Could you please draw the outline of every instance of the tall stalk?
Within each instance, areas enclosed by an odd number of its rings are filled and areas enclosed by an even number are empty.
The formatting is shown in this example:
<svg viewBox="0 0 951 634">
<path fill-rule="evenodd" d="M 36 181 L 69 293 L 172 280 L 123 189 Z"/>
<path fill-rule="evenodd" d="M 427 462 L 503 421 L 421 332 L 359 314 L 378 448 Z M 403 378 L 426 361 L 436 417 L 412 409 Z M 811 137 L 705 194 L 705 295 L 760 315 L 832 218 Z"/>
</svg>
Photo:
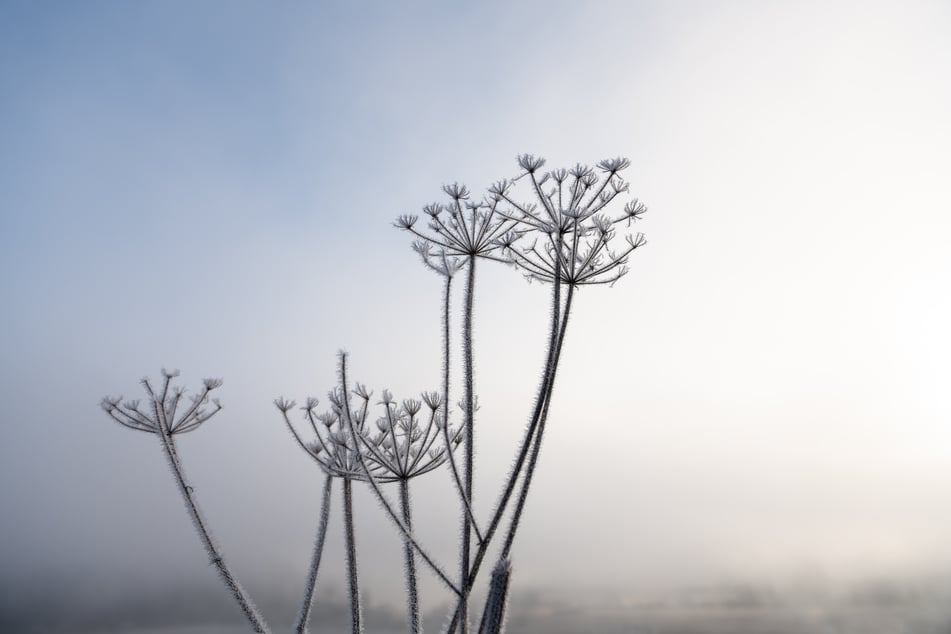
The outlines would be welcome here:
<svg viewBox="0 0 951 634">
<path fill-rule="evenodd" d="M 308 630 L 308 623 L 310 616 L 316 584 L 319 569 L 330 515 L 330 505 L 333 476 L 328 473 L 325 477 L 322 499 L 319 525 L 317 531 L 307 582 L 303 599 L 294 628 L 295 634 L 306 634 Z"/>
<path fill-rule="evenodd" d="M 454 453 L 451 449 L 451 440 L 449 435 L 450 385 L 451 352 L 450 337 L 450 308 L 452 273 L 444 273 L 445 281 L 443 292 L 442 312 L 443 374 L 443 393 L 442 400 L 444 411 L 444 423 L 442 427 L 443 439 L 447 450 L 447 454 L 450 471 L 463 507 L 463 512 L 468 514 L 469 520 L 478 540 L 482 542 L 483 536 L 475 519 L 471 503 L 464 487 L 455 458 Z"/>
<path fill-rule="evenodd" d="M 511 573 L 511 563 L 506 559 L 500 559 L 493 571 L 485 606 L 479 629 L 479 634 L 502 634 L 504 627 L 508 597 L 508 592 Z"/>
<path fill-rule="evenodd" d="M 352 501 L 352 483 L 350 477 L 343 477 L 343 491 L 344 517 L 348 578 L 348 585 L 350 597 L 351 629 L 352 634 L 363 634 L 361 598 L 358 575 Z"/>
<path fill-rule="evenodd" d="M 415 550 L 411 542 L 404 538 L 404 557 L 407 582 L 407 594 L 409 627 L 412 634 L 419 634 L 421 631 L 415 556 Z M 408 478 L 399 481 L 402 516 L 404 524 L 412 531 L 412 524 L 409 485 Z"/>
<path fill-rule="evenodd" d="M 404 538 L 410 542 L 426 563 L 437 576 L 456 596 L 460 596 L 460 591 L 449 577 L 415 538 L 412 533 L 395 511 L 393 506 L 384 494 L 363 452 L 358 450 L 354 452 L 356 459 L 371 490 L 392 522 L 401 533 Z M 366 440 L 357 433 L 350 408 L 348 399 L 344 397 L 341 404 L 341 418 L 354 443 L 354 447 L 367 446 Z M 342 351 L 339 355 L 339 379 L 341 392 L 344 396 L 349 392 L 348 388 L 346 354 Z"/>
<path fill-rule="evenodd" d="M 210 533 L 206 522 L 200 510 L 194 495 L 194 488 L 188 484 L 182 465 L 178 457 L 173 435 L 168 430 L 167 426 L 164 422 L 159 425 L 159 435 L 165 452 L 190 516 L 213 565 L 252 626 L 255 633 L 269 634 L 268 627 L 225 561 L 222 552 Z"/>
<path fill-rule="evenodd" d="M 532 445 L 543 411 L 546 411 L 554 367 L 557 363 L 556 353 L 558 345 L 564 334 L 561 318 L 561 283 L 552 283 L 551 323 L 544 370 L 537 392 L 531 418 L 519 447 L 518 453 L 505 484 L 503 492 L 494 512 L 483 539 L 476 552 L 465 586 L 468 592 L 473 586 L 490 542 L 498 528 Z M 457 609 L 447 629 L 448 634 L 453 632 L 460 618 L 461 610 Z M 560 267 L 560 260 L 556 259 L 556 269 Z"/>
<path fill-rule="evenodd" d="M 559 334 L 550 372 L 544 405 L 538 423 L 537 432 L 534 439 L 531 455 L 525 472 L 519 497 L 511 520 L 509 530 L 500 557 L 500 561 L 507 560 L 518 528 L 537 462 L 544 433 L 559 360 L 566 331 L 574 292 L 574 286 L 569 284 Z"/>
<path fill-rule="evenodd" d="M 164 379 L 160 389 L 155 389 L 148 378 L 143 378 L 141 382 L 149 397 L 150 407 L 144 411 L 137 400 L 123 402 L 121 397 L 104 397 L 100 405 L 110 418 L 127 428 L 157 435 L 189 514 L 212 564 L 256 632 L 269 633 L 268 627 L 225 561 L 223 554 L 212 536 L 195 498 L 194 489 L 188 482 L 178 454 L 174 436 L 195 430 L 223 409 L 218 399 L 210 399 L 210 393 L 222 385 L 221 379 L 207 378 L 203 380 L 203 389 L 192 397 L 190 406 L 180 408 L 186 389 L 179 387 L 171 388 L 172 379 L 179 375 L 177 370 L 169 371 L 162 369 Z M 209 411 L 204 408 L 211 402 L 215 408 Z"/>
<path fill-rule="evenodd" d="M 473 350 L 473 308 L 476 255 L 470 255 L 468 261 L 464 303 L 463 324 L 463 359 L 464 393 L 464 472 L 465 495 L 462 526 L 462 537 L 460 549 L 460 569 L 459 630 L 460 634 L 469 634 L 468 606 L 470 563 L 470 547 L 472 527 L 469 510 L 473 503 L 474 437 L 474 373 Z"/>
</svg>

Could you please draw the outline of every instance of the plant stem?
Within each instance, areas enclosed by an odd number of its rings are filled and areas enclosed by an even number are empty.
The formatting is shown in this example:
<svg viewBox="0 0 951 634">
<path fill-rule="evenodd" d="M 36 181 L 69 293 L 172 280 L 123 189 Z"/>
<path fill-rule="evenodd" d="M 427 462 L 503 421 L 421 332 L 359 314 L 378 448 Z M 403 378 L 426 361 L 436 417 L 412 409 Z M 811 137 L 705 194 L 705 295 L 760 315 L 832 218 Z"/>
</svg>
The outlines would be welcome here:
<svg viewBox="0 0 951 634">
<path fill-rule="evenodd" d="M 518 501 L 510 523 L 508 534 L 500 556 L 500 560 L 507 560 L 509 555 L 520 521 L 537 462 L 538 457 L 545 428 L 559 360 L 570 313 L 574 290 L 574 285 L 569 285 L 559 334 L 549 380 L 544 406 L 539 421 L 537 432 L 533 441 L 532 451 L 525 473 Z"/>
<path fill-rule="evenodd" d="M 450 393 L 449 389 L 450 379 L 450 305 L 452 276 L 447 275 L 443 293 L 442 327 L 443 345 L 443 405 L 445 417 L 442 433 L 446 448 L 450 471 L 459 496 L 463 503 L 464 508 L 481 543 L 482 538 L 470 502 L 465 492 L 456 462 L 452 445 L 449 434 Z"/>
<path fill-rule="evenodd" d="M 505 618 L 508 596 L 509 583 L 511 574 L 511 563 L 505 558 L 499 560 L 493 571 L 482 619 L 479 630 L 479 634 L 501 634 L 504 629 Z"/>
<path fill-rule="evenodd" d="M 293 630 L 298 634 L 306 634 L 308 630 L 308 625 L 313 599 L 330 513 L 331 492 L 333 476 L 326 474 L 324 483 L 320 517 L 310 568 L 302 604 Z"/>
<path fill-rule="evenodd" d="M 477 550 L 465 588 L 467 592 L 473 587 L 482 562 L 492 539 L 499 525 L 531 447 L 544 411 L 547 415 L 547 402 L 550 394 L 552 383 L 551 379 L 558 361 L 560 350 L 559 342 L 563 340 L 566 324 L 561 318 L 561 283 L 557 281 L 561 269 L 560 259 L 556 259 L 556 280 L 552 286 L 552 303 L 549 341 L 544 370 L 538 389 L 531 419 L 519 448 L 517 456 L 482 542 Z M 447 634 L 454 632 L 460 617 L 460 611 L 458 607 L 446 630 Z M 558 235 L 557 248 L 561 246 L 562 236 Z"/>
<path fill-rule="evenodd" d="M 427 564 L 445 585 L 456 595 L 460 595 L 459 589 L 453 583 L 449 577 L 413 536 L 411 531 L 404 524 L 394 510 L 393 506 L 381 490 L 380 485 L 369 466 L 362 451 L 358 451 L 355 456 L 372 491 L 388 516 L 404 537 L 410 541 L 416 550 Z M 342 417 L 356 448 L 362 443 L 368 447 L 367 440 L 357 434 L 351 414 L 348 400 L 343 398 Z M 339 372 L 341 389 L 344 394 L 348 393 L 347 382 L 346 353 L 341 352 L 339 356 Z"/>
<path fill-rule="evenodd" d="M 350 597 L 351 621 L 351 634 L 362 634 L 363 630 L 362 621 L 362 610 L 358 576 L 352 502 L 352 483 L 350 477 L 343 477 L 344 519 L 347 556 L 348 582 Z"/>
<path fill-rule="evenodd" d="M 412 543 L 404 537 L 404 550 L 407 584 L 407 595 L 410 633 L 417 634 L 421 633 L 415 557 L 415 553 Z M 409 480 L 404 478 L 400 480 L 400 496 L 403 521 L 407 528 L 412 529 L 411 507 L 410 503 Z"/>
<path fill-rule="evenodd" d="M 443 349 L 443 402 L 446 427 L 448 429 L 450 405 L 449 403 L 450 391 L 450 361 L 451 357 L 450 338 L 450 311 L 452 278 L 451 274 L 446 276 L 443 294 L 442 327 Z M 457 480 L 457 484 L 459 484 L 461 492 L 461 485 Z"/>
<path fill-rule="evenodd" d="M 463 440 L 465 457 L 464 466 L 465 494 L 462 528 L 462 539 L 460 551 L 460 585 L 459 614 L 460 634 L 468 634 L 469 629 L 468 616 L 468 606 L 470 559 L 471 521 L 466 503 L 471 507 L 473 500 L 474 440 L 474 373 L 473 350 L 473 308 L 476 255 L 470 255 L 467 270 L 467 279 L 465 291 L 463 321 L 463 363 L 464 385 L 464 435 Z"/>
<path fill-rule="evenodd" d="M 193 487 L 189 485 L 177 453 L 174 438 L 163 421 L 159 426 L 158 434 L 171 467 L 176 481 L 194 525 L 209 556 L 219 575 L 239 605 L 242 611 L 253 627 L 253 631 L 262 634 L 269 634 L 269 629 L 258 611 L 224 560 L 223 554 L 210 533 L 206 521 L 201 513 L 194 495 Z"/>
<path fill-rule="evenodd" d="M 552 396 L 558 363 L 562 349 L 571 308 L 574 291 L 574 285 L 569 285 L 564 308 L 543 406 L 538 422 L 537 431 L 532 442 L 531 454 L 525 472 L 518 500 L 510 522 L 508 533 L 493 574 L 489 595 L 487 599 L 479 634 L 500 634 L 503 628 L 508 589 L 511 573 L 511 569 L 509 556 L 525 505 L 540 451 Z"/>
</svg>

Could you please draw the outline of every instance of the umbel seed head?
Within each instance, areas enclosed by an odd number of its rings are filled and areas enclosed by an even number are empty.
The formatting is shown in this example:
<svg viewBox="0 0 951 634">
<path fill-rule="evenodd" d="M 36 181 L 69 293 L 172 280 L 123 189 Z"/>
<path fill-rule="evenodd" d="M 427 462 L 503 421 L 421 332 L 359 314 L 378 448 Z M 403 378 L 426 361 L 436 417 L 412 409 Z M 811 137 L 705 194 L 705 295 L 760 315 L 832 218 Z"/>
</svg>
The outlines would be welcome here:
<svg viewBox="0 0 951 634">
<path fill-rule="evenodd" d="M 196 429 L 222 409 L 220 401 L 209 398 L 209 393 L 222 385 L 221 379 L 203 379 L 204 389 L 191 397 L 189 406 L 180 406 L 186 389 L 171 385 L 172 380 L 180 374 L 178 370 L 169 371 L 163 368 L 161 372 L 162 379 L 155 387 L 147 377 L 140 380 L 149 398 L 149 406 L 140 407 L 140 400 L 130 400 L 123 403 L 122 398 L 104 397 L 100 404 L 104 411 L 115 421 L 128 428 L 149 433 L 160 433 L 171 435 L 186 433 Z"/>
</svg>

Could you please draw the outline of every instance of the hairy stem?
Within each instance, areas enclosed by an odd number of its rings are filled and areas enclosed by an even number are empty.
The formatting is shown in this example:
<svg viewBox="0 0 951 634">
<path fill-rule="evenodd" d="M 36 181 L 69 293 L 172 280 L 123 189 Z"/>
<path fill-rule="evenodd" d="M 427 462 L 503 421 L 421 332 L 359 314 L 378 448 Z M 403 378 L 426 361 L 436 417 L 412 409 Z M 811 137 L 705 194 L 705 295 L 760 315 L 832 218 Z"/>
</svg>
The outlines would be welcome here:
<svg viewBox="0 0 951 634">
<path fill-rule="evenodd" d="M 427 564 L 440 579 L 457 596 L 461 593 L 449 577 L 414 537 L 410 529 L 405 526 L 394 510 L 393 506 L 383 493 L 378 482 L 366 460 L 362 451 L 355 451 L 356 458 L 371 489 L 387 515 L 405 538 L 411 542 L 413 546 Z M 360 447 L 361 443 L 365 446 L 369 446 L 366 440 L 357 433 L 351 414 L 348 399 L 343 398 L 342 417 L 354 443 L 354 447 Z M 340 384 L 343 394 L 348 394 L 347 379 L 346 353 L 341 352 L 339 363 Z"/>
<path fill-rule="evenodd" d="M 450 298 L 452 277 L 447 275 L 443 295 L 442 326 L 443 348 L 443 403 L 445 418 L 442 433 L 446 449 L 451 474 L 459 496 L 463 503 L 464 509 L 467 514 L 480 542 L 483 538 L 474 516 L 470 501 L 467 496 L 457 466 L 449 434 L 450 390 L 449 392 L 450 372 Z"/>
<path fill-rule="evenodd" d="M 474 373 L 473 350 L 473 307 L 476 257 L 470 254 L 467 270 L 467 281 L 465 291 L 463 321 L 463 364 L 464 386 L 464 434 L 463 439 L 465 459 L 464 464 L 464 479 L 465 488 L 463 504 L 462 538 L 460 550 L 460 569 L 459 630 L 460 634 L 468 634 L 469 629 L 468 618 L 468 605 L 470 561 L 471 522 L 468 510 L 473 502 L 474 440 Z"/>
<path fill-rule="evenodd" d="M 503 634 L 508 597 L 509 583 L 511 575 L 511 563 L 506 559 L 500 559 L 494 569 L 478 634 Z"/>
<path fill-rule="evenodd" d="M 350 477 L 343 477 L 344 518 L 347 556 L 348 582 L 350 597 L 351 623 L 351 634 L 363 634 L 362 617 L 362 611 L 358 575 L 352 503 L 352 483 Z"/>
<path fill-rule="evenodd" d="M 510 524 L 509 530 L 499 560 L 507 560 L 518 528 L 537 462 L 544 433 L 559 360 L 570 313 L 574 290 L 574 285 L 569 285 L 559 334 L 549 380 L 545 401 L 534 440 L 531 455 L 525 472 L 519 497 Z"/>
<path fill-rule="evenodd" d="M 178 457 L 174 439 L 165 424 L 160 424 L 158 432 L 178 486 L 183 497 L 189 514 L 213 565 L 252 626 L 254 632 L 266 634 L 270 631 L 260 614 L 224 560 L 223 554 L 210 533 L 206 522 L 199 508 L 193 492 L 193 487 L 189 485 Z"/>
<path fill-rule="evenodd" d="M 477 550 L 464 588 L 468 591 L 473 587 L 489 545 L 500 523 L 532 445 L 542 414 L 545 410 L 552 383 L 551 379 L 557 362 L 556 354 L 558 343 L 564 336 L 563 324 L 561 318 L 561 283 L 557 280 L 560 273 L 560 259 L 556 259 L 555 267 L 556 275 L 552 288 L 552 302 L 549 340 L 544 370 L 538 389 L 531 419 L 527 427 L 511 471 L 503 488 L 503 492 L 494 512 L 481 544 Z M 461 616 L 458 607 L 446 630 L 447 634 L 454 632 Z M 562 237 L 559 233 L 557 240 L 557 249 L 561 246 Z"/>
<path fill-rule="evenodd" d="M 295 634 L 305 634 L 308 630 L 308 625 L 325 538 L 330 515 L 330 507 L 333 476 L 326 474 L 324 483 L 319 524 L 306 586 L 302 604 L 294 628 Z"/>
<path fill-rule="evenodd" d="M 410 631 L 413 634 L 417 634 L 421 632 L 416 570 L 415 553 L 412 543 L 404 538 L 404 551 L 407 586 L 408 615 Z M 400 480 L 400 492 L 402 516 L 404 524 L 411 530 L 412 524 L 409 485 L 409 481 L 405 478 Z"/>
</svg>

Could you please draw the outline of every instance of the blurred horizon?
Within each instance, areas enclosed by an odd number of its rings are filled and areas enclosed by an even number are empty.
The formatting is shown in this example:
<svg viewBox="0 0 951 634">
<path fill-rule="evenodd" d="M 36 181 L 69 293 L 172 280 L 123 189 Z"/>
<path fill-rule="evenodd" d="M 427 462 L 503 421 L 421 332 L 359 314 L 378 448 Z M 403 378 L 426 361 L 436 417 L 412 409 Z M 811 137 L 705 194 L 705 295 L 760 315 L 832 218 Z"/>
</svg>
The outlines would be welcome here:
<svg viewBox="0 0 951 634">
<path fill-rule="evenodd" d="M 107 394 L 141 399 L 139 378 L 180 367 L 179 384 L 194 390 L 205 376 L 223 377 L 221 414 L 180 442 L 181 457 L 214 532 L 243 584 L 282 614 L 302 588 L 317 520 L 322 475 L 286 431 L 272 399 L 324 397 L 334 385 L 336 350 L 349 350 L 353 379 L 405 399 L 440 384 L 439 279 L 423 267 L 393 220 L 441 197 L 441 185 L 459 181 L 479 196 L 493 181 L 516 175 L 518 153 L 542 155 L 551 169 L 625 155 L 632 194 L 650 207 L 636 227 L 649 242 L 630 257 L 631 272 L 612 288 L 583 288 L 571 319 L 540 462 L 515 548 L 514 592 L 619 599 L 700 588 L 824 586 L 837 590 L 879 581 L 916 588 L 951 574 L 951 400 L 951 298 L 949 294 L 951 210 L 951 5 L 940 0 L 788 3 L 750 1 L 286 4 L 91 1 L 36 3 L 13 0 L 0 4 L 0 339 L 0 589 L 24 601 L 3 607 L 1 618 L 22 618 L 22 605 L 66 623 L 91 602 L 101 626 L 134 596 L 143 615 L 173 606 L 176 587 L 222 593 L 182 507 L 155 439 L 117 426 L 96 405 Z M 492 508 L 528 417 L 543 358 L 549 306 L 545 288 L 502 266 L 480 268 L 475 301 L 476 390 L 479 395 L 475 511 L 483 518 Z M 401 542 L 365 489 L 356 489 L 356 513 L 363 588 L 377 606 L 401 605 Z M 449 480 L 441 470 L 413 483 L 418 530 L 440 561 L 451 561 L 460 518 Z M 337 490 L 318 592 L 329 599 L 343 597 L 343 553 Z M 425 572 L 420 591 L 427 614 L 447 601 L 437 579 Z M 940 607 L 927 613 L 951 623 Z"/>
<path fill-rule="evenodd" d="M 562 634 L 593 630 L 605 634 L 646 631 L 655 634 L 752 634 L 767 631 L 779 634 L 817 634 L 831 630 L 843 634 L 888 634 L 896 632 L 945 633 L 951 616 L 951 575 L 900 580 L 871 579 L 849 584 L 838 584 L 814 577 L 776 583 L 723 583 L 717 585 L 656 589 L 628 596 L 620 592 L 584 592 L 517 587 L 511 599 L 507 631 L 516 634 L 535 632 Z M 4 588 L 0 625 L 3 631 L 72 634 L 100 632 L 124 632 L 139 634 L 236 634 L 248 629 L 232 599 L 219 586 L 192 581 L 175 589 L 151 587 L 147 597 L 130 590 L 125 597 L 94 598 L 63 593 L 66 601 L 55 609 L 37 610 L 46 599 L 17 589 Z M 349 632 L 349 609 L 342 591 L 335 596 L 318 596 L 314 604 L 311 626 L 327 632 Z M 364 611 L 368 630 L 386 634 L 405 630 L 404 607 L 366 597 Z M 296 593 L 279 595 L 264 591 L 259 606 L 275 631 L 291 628 L 298 597 Z M 423 614 L 424 630 L 437 631 L 444 624 L 449 603 L 432 607 Z M 55 586 L 43 588 L 38 595 L 62 589 Z"/>
</svg>

